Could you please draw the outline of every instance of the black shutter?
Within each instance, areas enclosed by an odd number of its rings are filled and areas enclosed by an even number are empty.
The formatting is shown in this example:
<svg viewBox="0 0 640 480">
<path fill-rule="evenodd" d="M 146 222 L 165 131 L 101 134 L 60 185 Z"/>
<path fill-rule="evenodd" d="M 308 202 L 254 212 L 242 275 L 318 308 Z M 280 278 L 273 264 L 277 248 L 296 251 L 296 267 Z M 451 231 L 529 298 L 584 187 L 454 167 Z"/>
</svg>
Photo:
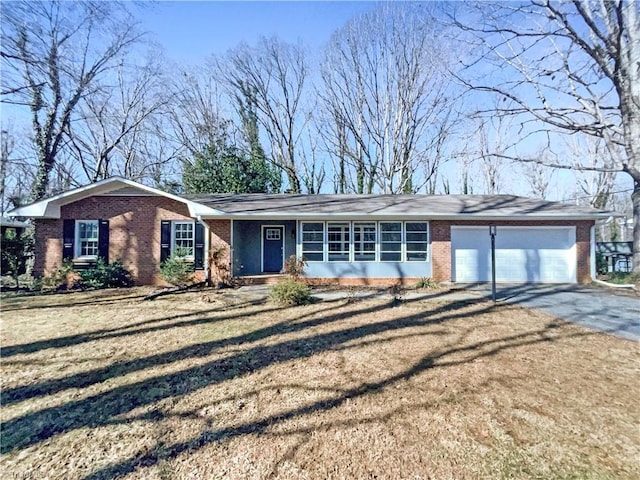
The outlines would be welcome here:
<svg viewBox="0 0 640 480">
<path fill-rule="evenodd" d="M 161 221 L 161 252 L 160 259 L 162 263 L 170 256 L 171 252 L 171 221 Z"/>
<path fill-rule="evenodd" d="M 194 261 L 196 270 L 200 270 L 204 269 L 204 226 L 196 221 L 195 226 L 195 240 Z"/>
<path fill-rule="evenodd" d="M 71 219 L 65 219 L 63 222 L 63 259 L 70 259 L 74 257 L 74 251 L 75 229 L 75 220 Z"/>
<path fill-rule="evenodd" d="M 98 256 L 102 258 L 107 265 L 109 262 L 109 220 L 98 220 Z"/>
</svg>

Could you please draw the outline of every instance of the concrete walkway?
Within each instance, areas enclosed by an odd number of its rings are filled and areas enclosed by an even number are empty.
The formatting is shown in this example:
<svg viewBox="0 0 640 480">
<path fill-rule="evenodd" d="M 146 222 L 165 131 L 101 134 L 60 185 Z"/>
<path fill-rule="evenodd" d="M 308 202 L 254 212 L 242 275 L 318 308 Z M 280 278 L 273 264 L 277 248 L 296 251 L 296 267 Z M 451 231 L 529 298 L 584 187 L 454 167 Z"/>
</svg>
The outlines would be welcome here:
<svg viewBox="0 0 640 480">
<path fill-rule="evenodd" d="M 569 322 L 579 324 L 589 328 L 634 341 L 640 341 L 640 297 L 612 293 L 605 288 L 570 285 L 515 285 L 511 286 L 497 285 L 497 303 L 515 303 L 534 309 L 538 309 Z M 425 300 L 436 298 L 454 301 L 469 300 L 491 300 L 491 285 L 483 284 L 461 288 L 456 288 L 446 291 L 413 290 L 402 291 L 400 296 L 407 300 Z M 389 292 L 370 290 L 340 290 L 314 291 L 313 296 L 326 301 L 348 298 L 364 299 L 371 298 L 393 298 Z M 227 294 L 251 301 L 261 301 L 267 299 L 272 285 L 243 286 Z"/>
</svg>

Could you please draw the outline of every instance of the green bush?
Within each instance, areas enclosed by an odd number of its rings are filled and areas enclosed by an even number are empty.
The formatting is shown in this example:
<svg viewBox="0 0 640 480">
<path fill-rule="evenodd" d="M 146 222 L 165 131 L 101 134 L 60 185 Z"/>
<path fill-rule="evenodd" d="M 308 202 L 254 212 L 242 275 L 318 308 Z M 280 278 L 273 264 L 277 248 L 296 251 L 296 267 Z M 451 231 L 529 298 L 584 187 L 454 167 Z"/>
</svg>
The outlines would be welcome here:
<svg viewBox="0 0 640 480">
<path fill-rule="evenodd" d="M 280 282 L 273 286 L 270 296 L 271 300 L 282 305 L 302 305 L 311 303 L 312 301 L 311 291 L 308 285 L 302 282 L 292 279 L 288 279 Z"/>
<path fill-rule="evenodd" d="M 193 264 L 186 259 L 188 252 L 184 249 L 179 248 L 161 264 L 160 269 L 162 277 L 167 283 L 178 286 L 191 283 L 193 276 Z"/>
<path fill-rule="evenodd" d="M 69 288 L 74 272 L 73 265 L 70 260 L 67 259 L 62 262 L 62 265 L 53 270 L 49 275 L 43 277 L 41 281 L 41 286 L 43 290 L 65 290 Z"/>
<path fill-rule="evenodd" d="M 1 275 L 9 275 L 16 281 L 16 287 L 19 287 L 19 275 L 26 273 L 26 266 L 27 262 L 32 255 L 33 247 L 33 237 L 30 231 L 19 235 L 15 231 L 10 229 L 2 238 L 0 251 L 1 255 Z"/>
<path fill-rule="evenodd" d="M 604 278 L 604 280 L 610 283 L 619 284 L 634 284 L 640 282 L 640 273 L 628 272 L 609 272 Z"/>
<path fill-rule="evenodd" d="M 118 261 L 108 264 L 101 258 L 98 258 L 95 267 L 84 270 L 77 271 L 79 277 L 74 286 L 80 288 L 94 288 L 99 289 L 107 288 L 132 287 L 133 281 L 130 272 L 124 267 L 122 263 Z"/>
</svg>

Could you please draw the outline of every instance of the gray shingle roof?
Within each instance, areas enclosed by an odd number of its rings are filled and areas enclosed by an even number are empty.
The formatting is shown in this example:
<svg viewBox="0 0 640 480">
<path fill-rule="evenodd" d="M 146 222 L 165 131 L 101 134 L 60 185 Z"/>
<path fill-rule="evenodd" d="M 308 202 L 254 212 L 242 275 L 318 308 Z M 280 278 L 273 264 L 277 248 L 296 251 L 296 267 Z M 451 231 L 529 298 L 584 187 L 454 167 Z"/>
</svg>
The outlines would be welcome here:
<svg viewBox="0 0 640 480">
<path fill-rule="evenodd" d="M 446 218 L 451 217 L 466 217 L 489 218 L 508 217 L 549 218 L 607 218 L 612 213 L 575 205 L 507 195 L 343 195 L 265 194 L 202 194 L 200 195 L 183 195 L 189 200 L 200 203 L 232 216 L 284 216 L 301 217 L 324 216 L 377 216 L 382 217 L 417 216 Z"/>
</svg>

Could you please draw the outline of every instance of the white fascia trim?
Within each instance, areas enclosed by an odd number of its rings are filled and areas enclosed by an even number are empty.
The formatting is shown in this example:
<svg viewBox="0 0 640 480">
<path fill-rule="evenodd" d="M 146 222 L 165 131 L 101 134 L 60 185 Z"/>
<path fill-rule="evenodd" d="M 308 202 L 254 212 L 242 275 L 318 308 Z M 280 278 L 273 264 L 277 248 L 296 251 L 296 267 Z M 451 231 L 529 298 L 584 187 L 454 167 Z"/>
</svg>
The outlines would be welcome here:
<svg viewBox="0 0 640 480">
<path fill-rule="evenodd" d="M 221 213 L 214 218 L 222 219 L 245 220 L 257 220 L 261 219 L 268 220 L 282 219 L 312 221 L 345 220 L 405 220 L 418 219 L 456 221 L 575 221 L 586 220 L 595 221 L 607 217 L 609 214 L 579 215 L 517 215 L 501 216 L 497 215 L 487 216 L 478 215 L 432 214 L 427 212 L 421 213 L 398 213 L 383 215 L 379 214 L 353 213 L 323 214 L 314 213 L 304 214 L 289 212 L 282 212 L 264 213 L 243 213 L 239 214 Z"/>
<path fill-rule="evenodd" d="M 44 199 L 22 207 L 11 210 L 7 215 L 14 217 L 15 216 L 37 218 L 49 218 L 53 219 L 60 218 L 60 207 L 78 200 L 91 196 L 107 194 L 125 186 L 134 187 L 152 195 L 162 196 L 183 203 L 187 205 L 191 216 L 195 217 L 203 215 L 210 216 L 219 216 L 223 212 L 160 190 L 139 183 L 122 177 L 115 176 Z"/>
</svg>

